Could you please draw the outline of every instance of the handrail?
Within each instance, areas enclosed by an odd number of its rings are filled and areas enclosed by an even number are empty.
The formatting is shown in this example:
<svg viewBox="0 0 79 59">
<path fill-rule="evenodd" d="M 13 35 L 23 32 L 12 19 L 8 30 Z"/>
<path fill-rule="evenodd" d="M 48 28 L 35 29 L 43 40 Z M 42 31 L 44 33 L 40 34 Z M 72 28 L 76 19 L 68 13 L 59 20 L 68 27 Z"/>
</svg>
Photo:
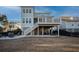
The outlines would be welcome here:
<svg viewBox="0 0 79 59">
<path fill-rule="evenodd" d="M 38 22 L 34 24 L 33 27 L 27 29 L 25 32 L 27 34 L 28 34 L 30 30 L 30 32 L 33 30 L 37 27 L 38 27 L 38 24 L 43 23 L 43 24 L 46 23 L 53 23 L 51 22 Z M 54 20 L 53 24 L 55 22 Z M 57 21 L 56 23 L 58 23 Z"/>
<path fill-rule="evenodd" d="M 33 28 L 36 28 L 38 24 L 39 23 L 37 23 L 33 25 L 33 27 L 27 29 L 25 32 L 27 35 L 28 32 L 33 30 Z"/>
</svg>

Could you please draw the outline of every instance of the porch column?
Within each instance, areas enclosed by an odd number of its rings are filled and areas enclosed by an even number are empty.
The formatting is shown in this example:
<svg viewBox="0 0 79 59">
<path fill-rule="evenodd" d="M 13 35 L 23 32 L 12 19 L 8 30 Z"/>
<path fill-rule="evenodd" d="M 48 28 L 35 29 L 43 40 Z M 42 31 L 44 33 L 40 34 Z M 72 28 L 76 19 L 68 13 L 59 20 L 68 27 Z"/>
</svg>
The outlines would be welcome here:
<svg viewBox="0 0 79 59">
<path fill-rule="evenodd" d="M 59 36 L 59 24 L 58 26 L 58 38 Z"/>
<path fill-rule="evenodd" d="M 45 22 L 47 22 L 46 16 L 45 18 Z"/>
<path fill-rule="evenodd" d="M 42 23 L 44 20 L 42 16 L 42 18 Z"/>
<path fill-rule="evenodd" d="M 39 36 L 39 26 L 37 29 L 37 30 Z"/>
<path fill-rule="evenodd" d="M 52 35 L 52 26 L 50 29 L 50 35 Z"/>
<path fill-rule="evenodd" d="M 42 27 L 42 35 L 44 35 L 44 27 Z"/>
<path fill-rule="evenodd" d="M 38 24 L 39 22 L 39 16 L 38 18 Z"/>
</svg>

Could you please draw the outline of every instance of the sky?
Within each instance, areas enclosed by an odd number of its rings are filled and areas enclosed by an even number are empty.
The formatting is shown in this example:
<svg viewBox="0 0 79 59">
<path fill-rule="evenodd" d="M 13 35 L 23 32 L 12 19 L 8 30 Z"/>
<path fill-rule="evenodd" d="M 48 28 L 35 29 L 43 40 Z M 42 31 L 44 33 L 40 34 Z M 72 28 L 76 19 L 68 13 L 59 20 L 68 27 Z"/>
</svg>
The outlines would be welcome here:
<svg viewBox="0 0 79 59">
<path fill-rule="evenodd" d="M 79 6 L 36 6 L 34 7 L 36 12 L 51 12 L 51 15 L 55 17 L 66 16 L 79 16 Z M 19 21 L 21 18 L 21 8 L 18 6 L 0 6 L 0 14 L 5 14 L 7 17 L 9 21 Z"/>
</svg>

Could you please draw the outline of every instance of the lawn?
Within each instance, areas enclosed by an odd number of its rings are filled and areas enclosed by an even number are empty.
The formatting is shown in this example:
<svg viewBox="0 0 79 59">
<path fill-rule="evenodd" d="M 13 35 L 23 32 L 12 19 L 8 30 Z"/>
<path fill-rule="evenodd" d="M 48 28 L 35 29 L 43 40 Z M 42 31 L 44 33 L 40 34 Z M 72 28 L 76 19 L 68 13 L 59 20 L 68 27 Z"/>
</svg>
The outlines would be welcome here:
<svg viewBox="0 0 79 59">
<path fill-rule="evenodd" d="M 38 37 L 40 38 L 36 37 L 26 37 L 18 39 L 6 40 L 0 40 L 0 51 L 3 52 L 25 52 L 23 51 L 28 52 L 65 52 L 63 51 L 68 52 L 69 51 L 70 52 L 74 51 L 73 52 L 79 51 L 79 37 L 72 37 L 60 36 L 59 38 L 57 37 Z"/>
</svg>

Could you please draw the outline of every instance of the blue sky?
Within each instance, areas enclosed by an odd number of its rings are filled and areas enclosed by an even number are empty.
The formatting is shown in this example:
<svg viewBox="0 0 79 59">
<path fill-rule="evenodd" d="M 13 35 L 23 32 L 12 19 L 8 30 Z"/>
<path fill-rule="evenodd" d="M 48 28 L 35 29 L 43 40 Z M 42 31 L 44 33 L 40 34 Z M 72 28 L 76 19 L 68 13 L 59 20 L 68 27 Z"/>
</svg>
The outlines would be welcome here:
<svg viewBox="0 0 79 59">
<path fill-rule="evenodd" d="M 79 16 L 79 7 L 77 6 L 35 6 L 35 11 L 38 12 L 51 12 L 51 15 L 56 17 L 63 16 Z M 0 13 L 2 14 L 6 14 L 8 19 L 8 20 L 13 21 L 19 21 L 17 20 L 21 19 L 21 11 L 20 7 L 16 6 L 0 6 Z"/>
</svg>

